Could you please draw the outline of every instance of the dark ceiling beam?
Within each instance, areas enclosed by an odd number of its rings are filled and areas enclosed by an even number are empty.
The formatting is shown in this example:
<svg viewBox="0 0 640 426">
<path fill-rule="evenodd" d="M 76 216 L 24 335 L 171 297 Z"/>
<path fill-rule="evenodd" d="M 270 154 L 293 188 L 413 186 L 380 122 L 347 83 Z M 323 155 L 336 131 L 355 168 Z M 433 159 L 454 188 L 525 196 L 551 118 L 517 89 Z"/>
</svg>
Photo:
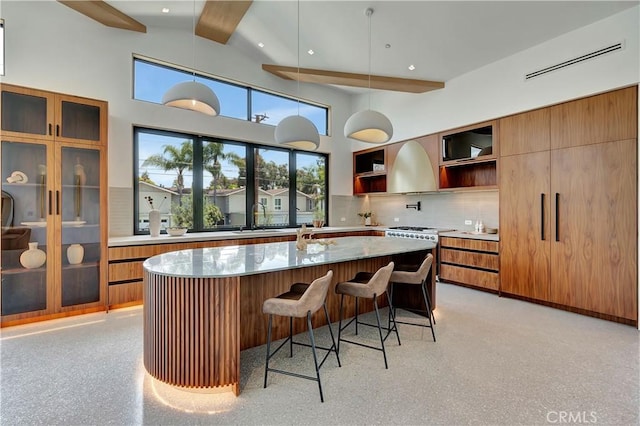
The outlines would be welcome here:
<svg viewBox="0 0 640 426">
<path fill-rule="evenodd" d="M 196 35 L 222 44 L 226 44 L 240 22 L 253 2 L 240 0 L 232 1 L 227 1 L 207 0 L 197 24 L 195 31 Z"/>
<path fill-rule="evenodd" d="M 370 83 L 370 87 L 374 89 L 415 93 L 421 93 L 444 88 L 444 82 L 401 78 L 375 75 L 361 74 L 312 69 L 282 66 L 266 64 L 262 64 L 262 69 L 284 79 L 310 83 L 336 85 L 353 87 L 368 88 Z"/>
<path fill-rule="evenodd" d="M 62 4 L 106 26 L 128 30 L 144 33 L 146 33 L 146 26 L 108 4 L 104 1 L 99 0 L 85 1 L 69 1 L 57 0 Z"/>
</svg>

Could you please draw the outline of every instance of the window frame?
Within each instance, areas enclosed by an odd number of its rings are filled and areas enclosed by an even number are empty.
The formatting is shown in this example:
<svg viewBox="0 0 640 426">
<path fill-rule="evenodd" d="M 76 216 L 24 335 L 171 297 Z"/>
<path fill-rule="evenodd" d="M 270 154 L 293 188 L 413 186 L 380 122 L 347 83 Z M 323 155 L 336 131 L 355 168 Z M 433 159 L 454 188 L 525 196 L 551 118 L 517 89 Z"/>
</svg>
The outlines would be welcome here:
<svg viewBox="0 0 640 426">
<path fill-rule="evenodd" d="M 254 115 L 258 115 L 261 111 L 253 111 L 252 98 L 254 92 L 272 96 L 303 105 L 321 109 L 324 110 L 324 129 L 318 129 L 320 135 L 329 136 L 330 122 L 330 106 L 288 95 L 240 82 L 231 80 L 185 67 L 137 54 L 133 54 L 132 67 L 132 99 L 138 101 L 155 103 L 155 102 L 143 99 L 136 98 L 136 74 L 135 70 L 137 61 L 169 70 L 192 74 L 199 79 L 209 80 L 218 84 L 228 85 L 246 90 L 243 95 L 247 97 L 241 101 L 248 103 L 245 120 L 254 123 L 252 119 Z M 278 123 L 274 124 L 263 122 L 261 124 L 267 125 L 275 127 Z M 221 113 L 220 115 L 229 118 L 238 119 L 237 117 L 231 116 L 227 116 Z"/>
<path fill-rule="evenodd" d="M 303 225 L 297 223 L 295 200 L 297 195 L 297 185 L 296 154 L 300 153 L 324 158 L 325 170 L 324 183 L 327 195 L 329 191 L 329 154 L 299 150 L 255 143 L 221 138 L 208 135 L 191 134 L 184 132 L 161 129 L 144 126 L 133 126 L 133 168 L 134 181 L 133 190 L 134 218 L 133 223 L 134 235 L 149 235 L 149 231 L 145 229 L 140 229 L 139 222 L 140 188 L 139 184 L 141 175 L 139 165 L 139 136 L 141 132 L 193 140 L 193 178 L 191 195 L 193 204 L 193 227 L 187 232 L 221 232 L 241 229 L 251 226 L 251 215 L 250 211 L 255 199 L 260 199 L 259 190 L 255 185 L 255 172 L 256 162 L 253 154 L 256 149 L 276 150 L 288 153 L 289 163 L 288 169 L 289 177 L 288 197 L 290 201 L 289 210 L 289 218 L 287 226 L 271 226 L 271 228 L 297 228 Z M 226 226 L 213 228 L 204 228 L 204 210 L 201 202 L 205 189 L 203 184 L 202 161 L 202 151 L 203 143 L 212 142 L 242 146 L 246 149 L 246 169 L 245 203 L 247 207 L 245 211 L 245 223 L 240 226 Z M 325 200 L 324 223 L 328 224 L 328 215 L 329 207 L 328 200 Z M 280 200 L 280 206 L 282 210 L 282 197 L 274 197 L 274 206 L 276 198 Z M 163 228 L 162 233 L 167 232 Z"/>
</svg>

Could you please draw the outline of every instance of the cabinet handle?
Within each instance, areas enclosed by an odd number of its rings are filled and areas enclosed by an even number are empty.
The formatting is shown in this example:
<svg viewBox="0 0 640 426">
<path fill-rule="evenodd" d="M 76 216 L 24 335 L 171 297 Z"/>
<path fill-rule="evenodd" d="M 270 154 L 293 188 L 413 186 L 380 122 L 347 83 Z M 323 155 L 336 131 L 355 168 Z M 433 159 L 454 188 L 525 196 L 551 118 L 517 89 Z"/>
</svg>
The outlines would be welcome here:
<svg viewBox="0 0 640 426">
<path fill-rule="evenodd" d="M 59 137 L 60 135 L 60 125 L 56 125 L 56 137 Z"/>
<path fill-rule="evenodd" d="M 555 232 L 556 236 L 555 240 L 558 242 L 560 241 L 559 234 L 559 201 L 560 197 L 559 193 L 555 193 Z"/>
<path fill-rule="evenodd" d="M 56 192 L 56 214 L 59 215 L 60 215 L 60 192 L 58 189 Z"/>
<path fill-rule="evenodd" d="M 51 215 L 52 215 L 52 192 L 50 189 L 48 192 L 48 214 Z"/>
<path fill-rule="evenodd" d="M 540 214 L 541 220 L 541 240 L 544 241 L 545 239 L 545 234 L 544 223 L 545 225 L 544 216 L 545 194 L 541 192 L 541 216 Z"/>
<path fill-rule="evenodd" d="M 52 133 L 52 125 L 50 122 L 48 125 L 48 133 L 51 137 Z"/>
</svg>

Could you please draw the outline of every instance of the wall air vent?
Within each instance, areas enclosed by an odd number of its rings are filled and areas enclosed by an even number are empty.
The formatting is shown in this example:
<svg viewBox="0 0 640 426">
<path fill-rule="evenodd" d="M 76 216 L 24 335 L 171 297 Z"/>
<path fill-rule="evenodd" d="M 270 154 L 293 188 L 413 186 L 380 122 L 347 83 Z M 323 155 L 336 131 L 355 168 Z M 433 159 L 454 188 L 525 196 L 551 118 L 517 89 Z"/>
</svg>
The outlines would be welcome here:
<svg viewBox="0 0 640 426">
<path fill-rule="evenodd" d="M 607 54 L 617 51 L 622 50 L 624 47 L 623 41 L 604 48 L 565 61 L 525 75 L 525 80 L 529 80 L 536 77 L 573 65 Z"/>
</svg>

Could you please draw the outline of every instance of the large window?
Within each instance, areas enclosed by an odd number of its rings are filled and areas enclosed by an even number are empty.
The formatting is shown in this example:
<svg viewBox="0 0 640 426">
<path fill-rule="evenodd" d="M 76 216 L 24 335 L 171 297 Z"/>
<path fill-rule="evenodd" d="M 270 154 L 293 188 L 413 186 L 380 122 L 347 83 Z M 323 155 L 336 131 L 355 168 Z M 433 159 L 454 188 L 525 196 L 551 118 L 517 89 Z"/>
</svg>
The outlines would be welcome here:
<svg viewBox="0 0 640 426">
<path fill-rule="evenodd" d="M 328 135 L 328 108 L 281 95 L 274 94 L 245 85 L 232 83 L 201 74 L 196 74 L 196 80 L 210 87 L 219 98 L 221 107 L 220 115 L 228 117 L 241 119 L 275 126 L 284 118 L 298 113 L 312 121 L 322 135 Z M 133 66 L 133 99 L 146 101 L 160 104 L 164 93 L 177 83 L 193 79 L 193 73 L 186 69 L 180 69 L 146 59 L 134 57 Z"/>
<path fill-rule="evenodd" d="M 326 173 L 327 157 L 309 153 L 298 152 L 295 154 L 296 168 L 296 223 L 301 224 L 315 221 L 326 221 L 326 196 L 327 192 L 326 179 L 327 175 Z"/>
<path fill-rule="evenodd" d="M 169 226 L 185 226 L 194 231 L 224 230 L 251 227 L 294 227 L 320 218 L 326 222 L 326 155 L 219 139 L 145 128 L 135 128 L 135 198 L 136 220 L 133 228 L 136 234 L 148 234 L 148 215 L 151 208 L 160 210 L 163 229 Z"/>
</svg>

